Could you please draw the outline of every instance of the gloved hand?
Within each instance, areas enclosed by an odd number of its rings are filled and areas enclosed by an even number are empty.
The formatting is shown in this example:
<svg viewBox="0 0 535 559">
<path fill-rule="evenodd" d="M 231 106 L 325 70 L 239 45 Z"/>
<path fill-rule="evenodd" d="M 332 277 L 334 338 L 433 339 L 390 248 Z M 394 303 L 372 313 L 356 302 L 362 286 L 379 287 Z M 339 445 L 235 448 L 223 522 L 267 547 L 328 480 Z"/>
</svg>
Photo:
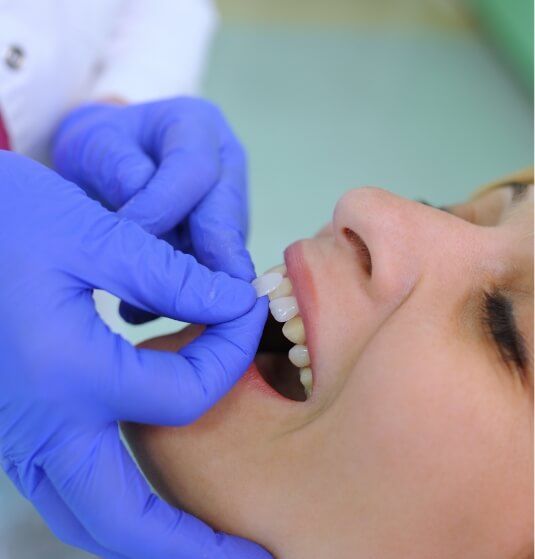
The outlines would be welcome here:
<svg viewBox="0 0 535 559">
<path fill-rule="evenodd" d="M 56 168 L 64 177 L 80 185 L 92 196 L 123 216 L 137 222 L 147 231 L 165 239 L 177 249 L 194 255 L 197 260 L 213 270 L 221 270 L 250 282 L 254 277 L 254 270 L 245 243 L 247 232 L 247 185 L 245 152 L 218 109 L 209 102 L 198 99 L 183 97 L 163 101 L 127 106 L 104 104 L 89 104 L 76 109 L 64 119 L 55 135 L 53 157 Z M 156 317 L 123 304 L 120 309 L 121 314 L 128 322 L 141 323 Z"/>
<path fill-rule="evenodd" d="M 268 554 L 248 541 L 218 534 L 198 520 L 161 502 L 150 490 L 120 440 L 117 420 L 166 425 L 184 425 L 196 419 L 230 389 L 254 356 L 267 313 L 266 300 L 257 300 L 252 285 L 221 272 L 215 273 L 145 232 L 140 226 L 105 209 L 75 186 L 45 167 L 16 154 L 0 151 L 0 458 L 2 466 L 23 495 L 29 499 L 60 539 L 106 559 L 266 558 Z M 196 323 L 218 323 L 177 354 L 136 349 L 106 327 L 95 311 L 92 288 L 103 288 L 145 310 Z"/>
</svg>

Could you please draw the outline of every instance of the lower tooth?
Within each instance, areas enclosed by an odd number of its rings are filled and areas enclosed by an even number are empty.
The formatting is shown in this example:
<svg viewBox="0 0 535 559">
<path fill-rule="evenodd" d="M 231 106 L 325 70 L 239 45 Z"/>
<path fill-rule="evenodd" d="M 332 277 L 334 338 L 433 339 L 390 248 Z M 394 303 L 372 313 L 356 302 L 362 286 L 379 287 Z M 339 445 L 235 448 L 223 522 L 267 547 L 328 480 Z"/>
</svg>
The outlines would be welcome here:
<svg viewBox="0 0 535 559">
<path fill-rule="evenodd" d="M 307 346 L 303 345 L 294 345 L 289 351 L 289 359 L 295 366 L 299 368 L 308 367 L 310 364 L 310 359 L 308 350 Z"/>
<path fill-rule="evenodd" d="M 304 388 L 307 399 L 311 397 L 312 391 L 313 381 L 312 372 L 309 367 L 305 367 L 300 369 L 300 381 Z"/>
</svg>

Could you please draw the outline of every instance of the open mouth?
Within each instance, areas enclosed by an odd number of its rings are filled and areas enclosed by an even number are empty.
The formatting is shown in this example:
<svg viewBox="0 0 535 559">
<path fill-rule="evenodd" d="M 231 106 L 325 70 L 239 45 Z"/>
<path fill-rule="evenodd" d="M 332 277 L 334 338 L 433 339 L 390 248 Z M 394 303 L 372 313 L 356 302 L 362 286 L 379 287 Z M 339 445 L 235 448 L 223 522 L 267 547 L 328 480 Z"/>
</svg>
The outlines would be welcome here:
<svg viewBox="0 0 535 559">
<path fill-rule="evenodd" d="M 266 382 L 281 395 L 291 400 L 298 401 L 305 401 L 312 395 L 313 379 L 303 320 L 299 314 L 297 301 L 293 294 L 292 284 L 286 274 L 286 266 L 282 265 L 269 270 L 253 282 L 259 295 L 268 295 L 270 302 L 270 315 L 264 330 L 255 361 L 258 371 Z"/>
</svg>

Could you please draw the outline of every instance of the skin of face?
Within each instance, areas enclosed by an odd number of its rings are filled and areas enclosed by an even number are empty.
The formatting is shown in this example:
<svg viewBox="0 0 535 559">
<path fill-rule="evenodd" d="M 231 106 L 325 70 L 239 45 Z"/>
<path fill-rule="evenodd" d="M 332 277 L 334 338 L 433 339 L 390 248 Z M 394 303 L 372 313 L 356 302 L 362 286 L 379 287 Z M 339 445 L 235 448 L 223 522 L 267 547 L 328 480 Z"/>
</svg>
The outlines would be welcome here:
<svg viewBox="0 0 535 559">
<path fill-rule="evenodd" d="M 516 321 L 530 345 L 533 338 L 533 193 L 531 187 L 522 202 L 511 204 L 511 188 L 494 189 L 467 203 L 451 207 L 451 213 L 401 198 L 382 189 L 365 187 L 349 191 L 337 203 L 331 223 L 314 238 L 295 243 L 285 251 L 285 260 L 304 321 L 314 377 L 313 396 L 306 402 L 293 402 L 271 392 L 253 375 L 246 375 L 221 402 L 193 425 L 181 428 L 128 425 L 124 430 L 140 464 L 155 488 L 170 502 L 200 517 L 215 528 L 260 542 L 279 559 L 400 559 L 483 559 L 527 558 L 533 548 L 533 393 L 513 365 L 506 366 L 482 318 L 482 290 L 503 289 L 513 303 Z M 193 326 L 179 333 L 144 343 L 147 348 L 176 351 L 199 333 L 201 327 Z M 357 234 L 367 247 L 371 261 L 371 275 L 361 248 L 347 229 Z"/>
</svg>

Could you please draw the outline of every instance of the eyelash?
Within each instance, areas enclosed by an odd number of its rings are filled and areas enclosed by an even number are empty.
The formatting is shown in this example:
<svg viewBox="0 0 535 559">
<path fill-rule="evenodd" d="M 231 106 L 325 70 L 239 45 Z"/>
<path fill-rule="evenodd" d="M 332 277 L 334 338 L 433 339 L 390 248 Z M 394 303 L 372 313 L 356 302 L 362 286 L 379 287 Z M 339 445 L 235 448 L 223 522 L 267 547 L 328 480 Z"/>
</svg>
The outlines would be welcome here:
<svg viewBox="0 0 535 559">
<path fill-rule="evenodd" d="M 513 306 L 510 300 L 501 293 L 496 291 L 491 292 L 484 292 L 483 299 L 483 318 L 488 331 L 495 341 L 502 357 L 505 362 L 514 364 L 521 377 L 523 384 L 527 381 L 526 368 L 527 359 L 524 341 L 516 326 L 513 311 Z"/>
</svg>

